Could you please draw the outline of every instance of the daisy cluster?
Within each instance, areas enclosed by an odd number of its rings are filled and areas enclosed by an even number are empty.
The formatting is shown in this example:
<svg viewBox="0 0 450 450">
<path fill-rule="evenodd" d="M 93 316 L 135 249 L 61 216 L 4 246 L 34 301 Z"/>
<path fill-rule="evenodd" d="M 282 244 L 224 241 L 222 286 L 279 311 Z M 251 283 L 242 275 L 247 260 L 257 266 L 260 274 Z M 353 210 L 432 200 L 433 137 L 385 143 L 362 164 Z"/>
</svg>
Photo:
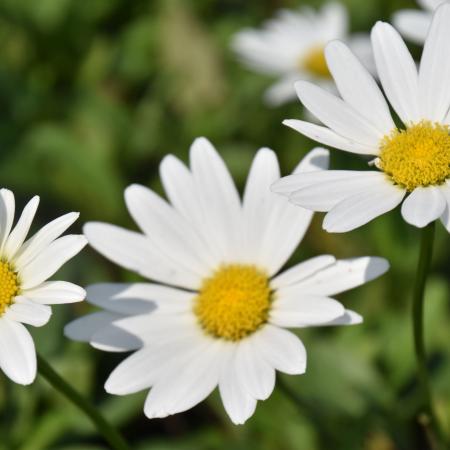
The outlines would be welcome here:
<svg viewBox="0 0 450 450">
<path fill-rule="evenodd" d="M 88 343 L 101 351 L 129 353 L 106 379 L 105 390 L 120 396 L 148 389 L 143 413 L 150 418 L 159 418 L 191 409 L 217 388 L 226 412 L 235 424 L 243 424 L 254 412 L 258 400 L 266 400 L 274 390 L 276 371 L 298 376 L 307 370 L 307 353 L 301 340 L 292 329 L 360 324 L 363 318 L 334 297 L 379 277 L 389 269 L 384 258 L 366 256 L 340 260 L 331 255 L 316 256 L 285 269 L 286 264 L 303 239 L 315 211 L 326 212 L 324 230 L 346 233 L 399 206 L 405 221 L 420 228 L 439 219 L 450 232 L 450 90 L 450 3 L 422 0 L 427 12 L 407 11 L 396 14 L 395 21 L 405 36 L 426 42 L 418 68 L 398 31 L 387 23 L 377 22 L 369 36 L 349 34 L 346 10 L 334 2 L 317 11 L 305 7 L 296 12 L 283 10 L 260 30 L 248 29 L 236 34 L 232 45 L 242 61 L 253 69 L 280 77 L 265 95 L 270 104 L 279 104 L 296 94 L 306 109 L 319 121 L 287 120 L 285 124 L 319 143 L 370 158 L 371 171 L 328 170 L 329 151 L 319 146 L 310 151 L 289 176 L 282 178 L 276 152 L 267 148 L 260 149 L 253 158 L 242 197 L 219 153 L 206 138 L 197 138 L 191 146 L 188 165 L 171 154 L 162 159 L 159 171 L 166 198 L 141 185 L 132 184 L 125 191 L 125 204 L 139 231 L 133 231 L 112 224 L 96 222 L 86 223 L 83 235 L 60 236 L 79 216 L 73 212 L 57 219 L 26 239 L 40 199 L 34 197 L 26 206 L 14 227 L 15 200 L 11 190 L 0 190 L 0 367 L 15 383 L 30 384 L 36 376 L 36 355 L 32 338 L 24 325 L 43 326 L 51 317 L 51 305 L 86 300 L 98 309 L 66 325 L 65 334 L 71 339 Z M 47 281 L 68 260 L 77 254 L 88 243 L 110 261 L 141 276 L 145 281 L 130 283 L 99 283 L 83 288 L 64 281 Z"/>
</svg>

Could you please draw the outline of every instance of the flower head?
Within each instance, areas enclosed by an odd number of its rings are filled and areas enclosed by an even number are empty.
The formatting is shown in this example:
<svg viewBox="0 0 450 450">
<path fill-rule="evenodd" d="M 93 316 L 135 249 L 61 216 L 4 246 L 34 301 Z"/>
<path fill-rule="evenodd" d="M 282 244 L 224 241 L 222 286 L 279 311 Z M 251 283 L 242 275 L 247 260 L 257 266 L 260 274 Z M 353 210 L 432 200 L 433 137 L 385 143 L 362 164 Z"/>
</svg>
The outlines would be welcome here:
<svg viewBox="0 0 450 450">
<path fill-rule="evenodd" d="M 187 410 L 203 400 L 218 386 L 225 409 L 234 423 L 243 423 L 253 414 L 258 400 L 267 399 L 274 387 L 276 370 L 290 374 L 302 374 L 306 367 L 306 353 L 300 338 L 284 328 L 359 323 L 361 317 L 345 308 L 330 296 L 362 284 L 387 270 L 387 262 L 379 258 L 362 258 L 338 261 L 331 255 L 320 256 L 303 262 L 284 272 L 279 271 L 300 242 L 312 218 L 312 212 L 291 205 L 285 199 L 270 192 L 269 187 L 280 176 L 276 154 L 268 149 L 260 150 L 253 161 L 242 201 L 227 169 L 217 152 L 205 138 L 195 140 L 190 153 L 190 169 L 173 156 L 166 156 L 161 165 L 161 177 L 170 204 L 144 186 L 132 185 L 125 191 L 125 200 L 130 213 L 142 231 L 134 232 L 103 223 L 88 223 L 85 227 L 86 236 L 93 247 L 114 262 L 151 279 L 152 283 L 99 284 L 88 287 L 88 300 L 103 310 L 76 320 L 67 326 L 66 334 L 73 339 L 90 342 L 92 346 L 107 351 L 134 351 L 110 375 L 105 386 L 107 392 L 123 395 L 151 388 L 143 410 L 149 418 L 163 417 Z M 327 167 L 328 151 L 315 148 L 298 166 L 296 173 L 303 174 Z"/>
<path fill-rule="evenodd" d="M 423 44 L 426 38 L 431 23 L 434 10 L 447 0 L 417 0 L 417 2 L 424 10 L 408 9 L 397 11 L 393 16 L 393 24 L 400 32 L 404 36 L 408 39 L 418 44 Z"/>
<path fill-rule="evenodd" d="M 247 29 L 239 32 L 234 36 L 232 47 L 245 64 L 256 71 L 279 77 L 278 81 L 265 93 L 265 100 L 272 105 L 278 105 L 291 100 L 295 98 L 294 82 L 300 79 L 309 79 L 319 83 L 325 87 L 332 87 L 332 80 L 324 56 L 325 45 L 332 39 L 341 39 L 347 41 L 368 66 L 372 65 L 369 36 L 358 34 L 349 36 L 347 11 L 343 5 L 334 2 L 324 5 L 318 12 L 308 7 L 303 7 L 297 11 L 280 10 L 275 18 L 266 22 L 262 29 Z"/>
<path fill-rule="evenodd" d="M 450 2 L 437 8 L 426 42 L 418 71 L 410 54 L 399 34 L 387 23 L 377 22 L 372 31 L 372 43 L 379 77 L 389 102 L 403 123 L 402 128 L 396 125 L 391 115 L 388 104 L 374 80 L 347 47 L 339 41 L 331 42 L 326 49 L 327 62 L 342 98 L 337 97 L 308 82 L 298 82 L 296 86 L 300 100 L 326 126 L 321 126 L 297 120 L 288 120 L 284 123 L 314 140 L 353 153 L 376 156 L 373 162 L 378 171 L 332 171 L 312 173 L 301 177 L 295 175 L 282 179 L 272 187 L 275 192 L 286 194 L 293 203 L 312 210 L 328 212 L 324 220 L 324 229 L 333 232 L 343 232 L 351 230 L 394 208 L 403 201 L 401 212 L 407 222 L 420 228 L 439 218 L 450 232 L 450 60 L 448 56 L 448 44 L 450 37 Z"/>
<path fill-rule="evenodd" d="M 45 281 L 50 277 L 66 262 L 78 253 L 87 243 L 85 236 L 75 235 L 60 236 L 78 217 L 78 213 L 71 213 L 54 220 L 42 228 L 30 238 L 25 241 L 39 203 L 39 197 L 33 197 L 25 207 L 21 216 L 14 227 L 15 200 L 12 192 L 6 189 L 0 189 L 0 343 L 0 367 L 9 378 L 19 384 L 30 384 L 36 376 L 36 356 L 34 343 L 24 324 L 40 327 L 48 322 L 52 313 L 50 305 L 83 301 L 86 292 L 81 287 L 65 281 Z"/>
</svg>

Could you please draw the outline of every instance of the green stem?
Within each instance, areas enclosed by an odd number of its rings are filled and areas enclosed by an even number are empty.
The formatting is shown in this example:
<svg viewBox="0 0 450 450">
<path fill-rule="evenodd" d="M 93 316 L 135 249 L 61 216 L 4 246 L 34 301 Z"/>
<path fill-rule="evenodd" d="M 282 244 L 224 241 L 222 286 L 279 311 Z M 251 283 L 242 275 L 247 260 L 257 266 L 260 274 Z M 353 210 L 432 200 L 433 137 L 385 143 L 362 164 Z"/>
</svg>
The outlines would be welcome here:
<svg viewBox="0 0 450 450">
<path fill-rule="evenodd" d="M 433 248 L 435 229 L 435 221 L 422 229 L 421 240 L 420 253 L 415 281 L 413 296 L 412 311 L 414 345 L 417 365 L 420 394 L 420 411 L 418 417 L 420 423 L 424 428 L 432 449 L 440 449 L 441 434 L 438 421 L 433 408 L 427 364 L 427 360 L 424 339 L 424 296 L 427 277 L 430 269 Z"/>
<path fill-rule="evenodd" d="M 124 439 L 118 431 L 110 425 L 97 409 L 74 389 L 59 375 L 52 368 L 42 356 L 38 355 L 38 370 L 41 376 L 47 380 L 51 385 L 86 414 L 95 425 L 97 429 L 114 450 L 130 450 L 130 448 Z"/>
</svg>

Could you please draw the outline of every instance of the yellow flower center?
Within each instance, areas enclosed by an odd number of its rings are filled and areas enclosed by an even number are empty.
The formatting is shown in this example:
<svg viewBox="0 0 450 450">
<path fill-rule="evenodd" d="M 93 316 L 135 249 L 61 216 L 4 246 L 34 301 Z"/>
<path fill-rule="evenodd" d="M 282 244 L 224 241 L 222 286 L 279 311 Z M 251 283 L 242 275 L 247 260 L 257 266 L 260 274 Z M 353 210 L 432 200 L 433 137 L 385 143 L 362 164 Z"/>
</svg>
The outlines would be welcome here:
<svg viewBox="0 0 450 450">
<path fill-rule="evenodd" d="M 302 57 L 299 63 L 301 69 L 306 70 L 312 74 L 317 77 L 331 79 L 331 75 L 329 71 L 324 52 L 324 46 L 319 45 L 309 50 L 306 55 Z"/>
<path fill-rule="evenodd" d="M 381 150 L 378 165 L 380 169 L 390 176 L 395 183 L 410 191 L 420 186 L 438 185 L 444 183 L 446 179 L 450 177 L 450 142 L 449 127 L 441 124 L 423 121 L 403 130 L 395 130 L 389 135 L 384 137 L 381 143 Z"/>
<path fill-rule="evenodd" d="M 0 317 L 4 313 L 9 306 L 14 302 L 14 298 L 19 292 L 19 283 L 17 273 L 13 271 L 9 263 L 5 262 L 0 262 Z"/>
<path fill-rule="evenodd" d="M 250 265 L 233 264 L 223 266 L 210 277 L 204 280 L 198 296 L 195 298 L 194 312 L 197 316 L 200 324 L 207 334 L 230 341 L 237 341 L 256 331 L 259 327 L 267 321 L 271 300 L 271 292 L 267 275 L 256 267 Z"/>
</svg>

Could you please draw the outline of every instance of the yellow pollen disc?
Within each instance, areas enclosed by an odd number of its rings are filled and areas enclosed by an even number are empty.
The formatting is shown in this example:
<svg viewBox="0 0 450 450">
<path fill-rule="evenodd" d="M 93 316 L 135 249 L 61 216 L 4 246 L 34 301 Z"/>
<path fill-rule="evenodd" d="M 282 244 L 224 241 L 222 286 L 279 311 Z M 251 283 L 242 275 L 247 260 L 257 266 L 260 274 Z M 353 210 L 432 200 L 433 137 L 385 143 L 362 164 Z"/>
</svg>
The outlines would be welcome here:
<svg viewBox="0 0 450 450">
<path fill-rule="evenodd" d="M 0 262 L 0 316 L 4 313 L 9 306 L 14 302 L 14 298 L 19 292 L 19 285 L 17 273 L 13 271 L 9 263 L 5 262 Z"/>
<path fill-rule="evenodd" d="M 268 278 L 265 273 L 253 266 L 249 265 L 232 264 L 223 266 L 210 277 L 204 280 L 198 296 L 196 297 L 194 305 L 194 312 L 197 316 L 201 326 L 209 335 L 231 341 L 237 341 L 256 331 L 259 327 L 267 321 L 271 300 L 271 293 Z"/>
<path fill-rule="evenodd" d="M 299 61 L 300 68 L 309 72 L 317 77 L 324 78 L 332 78 L 328 68 L 325 57 L 324 51 L 324 47 L 319 45 L 315 47 L 308 51 L 306 55 Z"/>
<path fill-rule="evenodd" d="M 438 185 L 444 183 L 446 179 L 450 177 L 450 142 L 449 127 L 441 124 L 423 121 L 409 127 L 405 130 L 395 130 L 389 135 L 384 137 L 381 143 L 381 150 L 378 164 L 379 168 L 391 177 L 394 182 L 409 191 L 421 186 Z"/>
</svg>

